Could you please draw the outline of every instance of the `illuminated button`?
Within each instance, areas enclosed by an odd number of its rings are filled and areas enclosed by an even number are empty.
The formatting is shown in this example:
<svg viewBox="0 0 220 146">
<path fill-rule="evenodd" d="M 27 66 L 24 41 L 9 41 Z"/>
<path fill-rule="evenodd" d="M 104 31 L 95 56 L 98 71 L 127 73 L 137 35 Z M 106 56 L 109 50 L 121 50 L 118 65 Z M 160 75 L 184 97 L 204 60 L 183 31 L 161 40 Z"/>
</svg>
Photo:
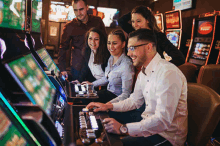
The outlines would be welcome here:
<svg viewBox="0 0 220 146">
<path fill-rule="evenodd" d="M 93 133 L 87 133 L 87 138 L 96 138 L 96 135 Z"/>
<path fill-rule="evenodd" d="M 82 111 L 84 112 L 88 112 L 90 110 L 87 108 L 83 108 Z"/>
<path fill-rule="evenodd" d="M 91 143 L 90 142 L 90 139 L 89 139 L 85 138 L 87 139 L 82 139 L 82 143 L 87 144 Z"/>
<path fill-rule="evenodd" d="M 90 116 L 90 120 L 92 127 L 92 129 L 98 129 L 98 126 L 95 116 Z"/>
<path fill-rule="evenodd" d="M 89 112 L 89 115 L 92 116 L 95 114 L 93 112 Z"/>
<path fill-rule="evenodd" d="M 87 129 L 86 132 L 89 133 L 94 133 L 94 130 L 92 129 Z"/>
<path fill-rule="evenodd" d="M 84 112 L 81 112 L 80 110 L 79 115 L 80 116 L 84 116 Z"/>
</svg>

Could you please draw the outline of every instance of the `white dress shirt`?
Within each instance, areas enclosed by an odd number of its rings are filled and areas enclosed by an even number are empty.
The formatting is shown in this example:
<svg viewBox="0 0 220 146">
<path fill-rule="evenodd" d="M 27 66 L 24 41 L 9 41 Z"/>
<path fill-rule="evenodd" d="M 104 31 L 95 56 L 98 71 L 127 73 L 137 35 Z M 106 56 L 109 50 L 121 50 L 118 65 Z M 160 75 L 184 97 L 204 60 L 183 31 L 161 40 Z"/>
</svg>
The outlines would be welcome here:
<svg viewBox="0 0 220 146">
<path fill-rule="evenodd" d="M 103 70 L 102 69 L 101 64 L 94 64 L 94 54 L 92 50 L 90 56 L 90 57 L 88 65 L 93 76 L 94 77 L 97 79 L 99 79 L 103 77 L 104 77 L 105 74 Z"/>
<path fill-rule="evenodd" d="M 156 134 L 158 134 L 165 138 L 172 144 L 175 146 L 183 145 L 186 140 L 187 135 L 188 123 L 187 97 L 187 82 L 185 77 L 179 69 L 173 64 L 161 58 L 158 52 L 148 65 L 145 70 L 145 74 L 142 72 L 139 73 L 135 86 L 134 92 L 130 96 L 130 97 L 122 101 L 113 104 L 113 111 L 128 111 L 139 108 L 145 102 L 146 106 L 145 110 L 141 115 L 143 119 L 139 122 L 131 123 L 126 124 L 128 128 L 129 135 L 135 137 L 147 137 Z"/>
</svg>

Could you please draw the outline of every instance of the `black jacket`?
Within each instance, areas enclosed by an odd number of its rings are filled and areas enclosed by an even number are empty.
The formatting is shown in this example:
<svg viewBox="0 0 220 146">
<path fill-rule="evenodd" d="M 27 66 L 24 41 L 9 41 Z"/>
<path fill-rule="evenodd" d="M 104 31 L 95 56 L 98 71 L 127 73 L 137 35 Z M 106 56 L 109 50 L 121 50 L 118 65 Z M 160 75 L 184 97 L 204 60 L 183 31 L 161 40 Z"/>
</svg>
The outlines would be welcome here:
<svg viewBox="0 0 220 146">
<path fill-rule="evenodd" d="M 179 66 L 185 63 L 185 58 L 182 52 L 175 47 L 167 38 L 165 34 L 161 32 L 157 32 L 156 34 L 157 44 L 157 51 L 163 59 L 164 57 L 163 53 L 164 51 L 173 59 L 169 62 L 171 62 L 177 66 Z M 127 23 L 131 20 L 131 12 L 128 12 L 130 13 L 124 15 L 120 18 L 118 22 L 121 27 L 125 32 L 129 34 L 130 32 L 134 31 L 134 29 L 131 24 Z"/>
<path fill-rule="evenodd" d="M 92 74 L 90 69 L 88 65 L 91 53 L 91 49 L 88 49 L 88 47 L 85 51 L 84 62 L 81 72 L 81 80 L 83 80 L 78 82 L 87 81 L 92 82 L 96 80 L 96 79 Z M 104 72 L 105 72 L 105 67 L 106 67 L 108 63 L 108 58 L 110 57 L 110 53 L 108 57 L 105 62 L 106 63 L 101 64 L 101 67 Z"/>
</svg>

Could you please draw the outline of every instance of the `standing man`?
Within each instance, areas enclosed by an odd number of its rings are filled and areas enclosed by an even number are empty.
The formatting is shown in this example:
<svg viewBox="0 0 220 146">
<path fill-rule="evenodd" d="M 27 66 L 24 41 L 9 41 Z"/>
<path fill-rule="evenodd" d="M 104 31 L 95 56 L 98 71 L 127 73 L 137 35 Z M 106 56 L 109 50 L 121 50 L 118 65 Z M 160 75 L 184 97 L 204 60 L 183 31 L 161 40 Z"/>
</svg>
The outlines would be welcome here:
<svg viewBox="0 0 220 146">
<path fill-rule="evenodd" d="M 187 99 L 187 82 L 185 77 L 179 69 L 173 64 L 161 58 L 161 56 L 157 53 L 155 37 L 153 31 L 146 29 L 140 29 L 129 34 L 128 47 L 128 54 L 132 59 L 134 66 L 142 66 L 142 70 L 139 74 L 136 82 L 134 92 L 125 100 L 114 103 L 109 102 L 105 104 L 92 102 L 86 108 L 98 107 L 93 111 L 105 111 L 109 110 L 117 112 L 124 112 L 140 108 L 145 102 L 145 110 L 141 115 L 140 121 L 129 123 L 126 122 L 122 124 L 118 122 L 125 118 L 122 113 L 120 117 L 108 118 L 104 119 L 105 130 L 111 133 L 127 135 L 122 141 L 124 146 L 132 146 L 136 145 L 141 146 L 182 146 L 186 140 L 188 127 L 187 122 L 188 122 Z"/>
<path fill-rule="evenodd" d="M 67 75 L 66 70 L 66 52 L 69 48 L 69 45 L 71 45 L 71 72 L 73 79 L 74 80 L 78 80 L 82 83 L 82 79 L 80 78 L 82 63 L 83 65 L 84 59 L 83 52 L 85 36 L 86 33 L 90 28 L 95 27 L 99 29 L 106 35 L 106 32 L 104 24 L 101 19 L 101 18 L 96 16 L 90 15 L 89 16 L 87 12 L 88 10 L 87 0 L 73 0 L 73 3 L 72 1 L 74 11 L 76 18 L 69 22 L 64 26 L 63 31 L 60 47 L 58 59 L 59 65 L 59 67 L 63 75 Z"/>
</svg>

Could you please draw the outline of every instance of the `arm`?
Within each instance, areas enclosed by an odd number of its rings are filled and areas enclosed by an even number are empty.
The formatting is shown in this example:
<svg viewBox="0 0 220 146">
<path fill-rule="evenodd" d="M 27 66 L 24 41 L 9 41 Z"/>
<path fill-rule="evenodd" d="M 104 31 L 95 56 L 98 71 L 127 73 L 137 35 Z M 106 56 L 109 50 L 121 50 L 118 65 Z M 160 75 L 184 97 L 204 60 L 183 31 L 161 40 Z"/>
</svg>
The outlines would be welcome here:
<svg viewBox="0 0 220 146">
<path fill-rule="evenodd" d="M 67 29 L 67 28 L 66 24 L 63 29 L 63 35 L 62 33 L 61 43 L 59 49 L 58 58 L 59 68 L 61 71 L 65 71 L 66 69 L 66 50 L 68 50 L 71 38 L 71 31 Z"/>
<path fill-rule="evenodd" d="M 123 100 L 129 97 L 130 94 L 132 90 L 134 75 L 134 68 L 131 61 L 127 62 L 129 61 L 125 62 L 121 65 L 123 66 L 121 77 L 122 81 L 122 94 L 110 101 L 112 103 L 118 102 Z"/>
<path fill-rule="evenodd" d="M 106 77 L 105 76 L 103 77 L 102 78 L 97 80 L 91 83 L 94 85 L 94 87 L 103 86 L 107 85 L 108 83 L 108 81 Z"/>
<path fill-rule="evenodd" d="M 174 117 L 175 111 L 176 113 L 178 103 L 181 95 L 183 85 L 183 81 L 180 75 L 175 71 L 169 70 L 159 76 L 156 82 L 155 99 L 156 104 L 155 111 L 154 113 L 148 113 L 142 114 L 143 120 L 139 122 L 131 123 L 127 124 L 129 135 L 138 137 L 142 136 L 146 137 L 151 135 L 160 133 L 164 131 L 170 127 Z"/>
<path fill-rule="evenodd" d="M 179 50 L 169 41 L 164 33 L 158 33 L 157 40 L 158 38 L 158 46 L 165 51 L 171 58 L 172 56 L 172 60 L 169 62 L 171 62 L 177 66 L 179 66 L 185 63 L 185 58 L 182 52 Z"/>
<path fill-rule="evenodd" d="M 134 30 L 131 24 L 129 23 L 128 23 L 131 19 L 131 12 L 130 12 L 126 14 L 121 17 L 118 21 L 120 27 L 128 34 L 133 31 L 134 31 Z"/>
</svg>

